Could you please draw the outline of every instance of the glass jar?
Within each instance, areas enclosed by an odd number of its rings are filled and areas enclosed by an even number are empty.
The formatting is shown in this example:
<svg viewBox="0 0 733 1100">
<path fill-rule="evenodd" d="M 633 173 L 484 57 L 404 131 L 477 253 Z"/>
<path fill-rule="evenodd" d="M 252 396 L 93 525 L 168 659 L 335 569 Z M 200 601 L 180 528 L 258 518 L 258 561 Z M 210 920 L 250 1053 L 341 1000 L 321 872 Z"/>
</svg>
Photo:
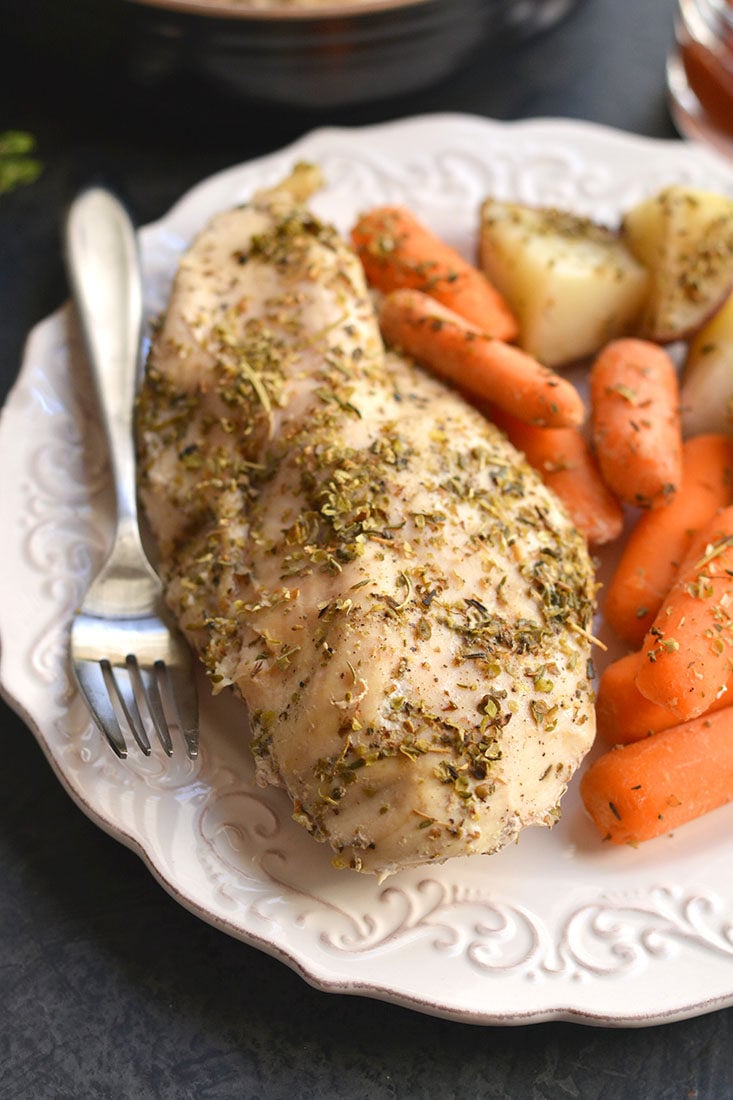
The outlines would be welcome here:
<svg viewBox="0 0 733 1100">
<path fill-rule="evenodd" d="M 677 128 L 687 137 L 711 143 L 727 155 L 733 156 L 733 0 L 678 0 L 676 23 L 676 49 L 668 63 L 668 82 L 671 112 Z"/>
</svg>

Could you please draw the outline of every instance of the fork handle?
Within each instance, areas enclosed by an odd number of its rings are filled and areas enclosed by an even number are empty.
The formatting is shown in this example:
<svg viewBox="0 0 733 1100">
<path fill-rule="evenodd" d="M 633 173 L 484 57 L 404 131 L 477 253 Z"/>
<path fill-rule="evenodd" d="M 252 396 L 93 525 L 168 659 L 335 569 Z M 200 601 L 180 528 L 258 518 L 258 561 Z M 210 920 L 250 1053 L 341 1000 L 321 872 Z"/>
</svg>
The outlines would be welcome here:
<svg viewBox="0 0 733 1100">
<path fill-rule="evenodd" d="M 139 363 L 142 323 L 142 279 L 135 231 L 125 208 L 115 196 L 103 188 L 93 187 L 82 192 L 71 205 L 65 225 L 66 262 L 109 445 L 117 502 L 118 527 L 134 539 L 137 534 L 137 517 L 133 413 Z"/>
</svg>

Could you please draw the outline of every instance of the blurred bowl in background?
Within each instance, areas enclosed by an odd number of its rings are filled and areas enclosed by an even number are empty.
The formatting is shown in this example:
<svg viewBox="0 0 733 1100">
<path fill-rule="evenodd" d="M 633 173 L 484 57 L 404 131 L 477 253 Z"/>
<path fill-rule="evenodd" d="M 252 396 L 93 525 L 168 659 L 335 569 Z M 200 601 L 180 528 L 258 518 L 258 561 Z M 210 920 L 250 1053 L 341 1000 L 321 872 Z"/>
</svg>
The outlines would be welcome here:
<svg viewBox="0 0 733 1100">
<path fill-rule="evenodd" d="M 249 0 L 127 0 L 135 8 L 136 77 L 149 85 L 180 73 L 196 74 L 224 90 L 247 98 L 314 109 L 366 102 L 421 90 L 459 70 L 488 43 L 507 44 L 552 26 L 574 6 L 577 0 L 354 0 L 340 3 L 319 1 L 313 7 L 273 0 L 269 7 L 257 7 Z"/>
</svg>

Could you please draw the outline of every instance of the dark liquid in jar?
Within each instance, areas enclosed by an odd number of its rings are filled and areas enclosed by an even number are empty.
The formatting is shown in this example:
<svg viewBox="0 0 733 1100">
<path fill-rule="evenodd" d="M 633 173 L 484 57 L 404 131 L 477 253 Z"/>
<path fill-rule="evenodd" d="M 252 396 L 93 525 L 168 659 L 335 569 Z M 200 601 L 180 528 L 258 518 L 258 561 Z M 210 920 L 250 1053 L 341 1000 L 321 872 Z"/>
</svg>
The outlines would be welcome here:
<svg viewBox="0 0 733 1100">
<path fill-rule="evenodd" d="M 682 33 L 680 41 L 680 53 L 688 83 L 710 121 L 721 130 L 733 137 L 733 22 L 727 25 L 721 21 L 718 40 L 713 49 L 690 38 L 686 32 Z M 733 3 L 728 0 L 732 20 L 733 16 Z"/>
</svg>

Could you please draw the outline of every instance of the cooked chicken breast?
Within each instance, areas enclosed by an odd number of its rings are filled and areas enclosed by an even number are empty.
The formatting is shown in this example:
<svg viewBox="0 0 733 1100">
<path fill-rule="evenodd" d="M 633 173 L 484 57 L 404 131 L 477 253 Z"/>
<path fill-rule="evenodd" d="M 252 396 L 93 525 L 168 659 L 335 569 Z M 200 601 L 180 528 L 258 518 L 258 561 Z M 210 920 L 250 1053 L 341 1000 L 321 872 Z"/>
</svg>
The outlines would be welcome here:
<svg viewBox="0 0 733 1100">
<path fill-rule="evenodd" d="M 164 321 L 154 339 L 139 402 L 140 490 L 157 543 L 170 606 L 199 653 L 216 691 L 232 684 L 248 705 L 258 781 L 283 785 L 292 799 L 295 819 L 334 849 L 334 864 L 381 874 L 457 855 L 494 852 L 529 824 L 553 824 L 567 782 L 595 737 L 588 636 L 595 583 L 585 544 L 556 500 L 499 432 L 456 394 L 400 358 L 385 353 L 359 262 L 336 232 L 300 205 L 297 182 L 212 219 L 181 262 Z"/>
</svg>

